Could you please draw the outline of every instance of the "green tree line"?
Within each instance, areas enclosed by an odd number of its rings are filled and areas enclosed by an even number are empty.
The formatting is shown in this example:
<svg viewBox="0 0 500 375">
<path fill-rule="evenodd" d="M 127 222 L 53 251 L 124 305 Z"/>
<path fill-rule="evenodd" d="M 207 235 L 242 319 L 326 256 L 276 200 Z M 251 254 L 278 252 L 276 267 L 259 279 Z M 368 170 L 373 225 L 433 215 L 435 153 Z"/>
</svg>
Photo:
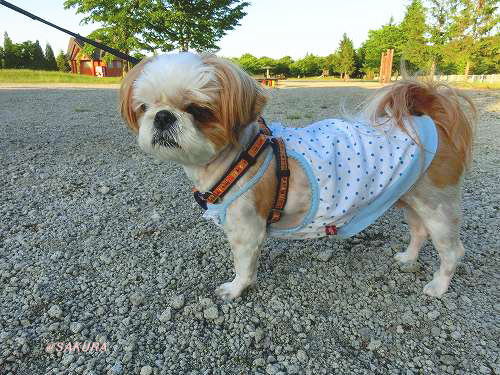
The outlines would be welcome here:
<svg viewBox="0 0 500 375">
<path fill-rule="evenodd" d="M 45 49 L 43 51 L 38 40 L 34 42 L 30 41 L 25 41 L 21 43 L 13 43 L 9 36 L 5 31 L 4 36 L 4 43 L 3 47 L 0 47 L 0 68 L 9 69 L 23 69 L 46 70 L 54 70 L 69 71 L 70 69 L 69 63 L 65 54 L 61 50 L 56 59 L 52 47 L 47 42 Z"/>
<path fill-rule="evenodd" d="M 317 56 L 309 53 L 304 57 L 294 61 L 290 56 L 286 56 L 279 59 L 274 59 L 267 57 L 256 57 L 247 53 L 238 58 L 232 58 L 231 60 L 238 64 L 251 74 L 260 74 L 264 72 L 266 68 L 270 68 L 270 72 L 275 75 L 292 76 L 318 76 L 323 74 L 328 71 L 328 75 L 338 74 L 341 78 L 358 77 L 362 76 L 361 66 L 362 62 L 358 53 L 354 50 L 352 41 L 344 34 L 337 50 L 333 53 L 327 56 Z"/>
<path fill-rule="evenodd" d="M 261 74 L 265 71 L 264 67 L 271 67 L 271 72 L 278 75 L 293 76 L 319 76 L 326 70 L 332 75 L 372 78 L 379 70 L 382 52 L 390 48 L 395 50 L 393 65 L 393 70 L 399 71 L 402 59 L 410 72 L 430 74 L 438 72 L 442 74 L 491 74 L 500 72 L 500 36 L 498 28 L 497 0 L 426 0 L 413 0 L 407 7 L 405 16 L 400 24 L 395 24 L 392 18 L 387 24 L 378 29 L 369 31 L 368 37 L 356 51 L 352 43 L 345 33 L 336 51 L 327 56 L 317 56 L 309 54 L 295 61 L 289 56 L 278 59 L 266 57 L 256 57 L 248 53 L 232 60 L 252 74 Z"/>
</svg>

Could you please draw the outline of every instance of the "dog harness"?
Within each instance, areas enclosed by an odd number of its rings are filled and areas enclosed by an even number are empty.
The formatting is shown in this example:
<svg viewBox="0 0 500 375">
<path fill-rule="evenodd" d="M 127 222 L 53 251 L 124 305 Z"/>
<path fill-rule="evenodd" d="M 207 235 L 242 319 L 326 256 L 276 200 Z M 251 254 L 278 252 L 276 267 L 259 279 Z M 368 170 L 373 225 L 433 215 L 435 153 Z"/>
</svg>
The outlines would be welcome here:
<svg viewBox="0 0 500 375">
<path fill-rule="evenodd" d="M 329 119 L 314 123 L 304 128 L 288 128 L 276 122 L 270 125 L 273 136 L 282 138 L 286 147 L 288 156 L 296 160 L 303 169 L 308 179 L 311 198 L 309 210 L 300 224 L 290 228 L 277 228 L 271 224 L 268 228 L 269 235 L 274 237 L 296 239 L 318 238 L 327 235 L 333 235 L 343 238 L 353 236 L 371 224 L 386 211 L 403 195 L 408 192 L 418 179 L 426 170 L 433 159 L 437 149 L 438 137 L 434 122 L 427 115 L 409 118 L 405 124 L 409 134 L 403 131 L 389 121 L 375 127 L 362 122 L 350 122 L 340 119 Z M 213 219 L 219 225 L 224 224 L 228 205 L 255 185 L 267 170 L 273 154 L 269 153 L 256 174 L 237 192 L 233 193 L 218 204 L 208 204 L 204 217 Z"/>
<path fill-rule="evenodd" d="M 209 216 L 215 219 L 219 216 L 219 220 L 215 220 L 218 224 L 222 224 L 225 220 L 225 212 L 227 208 L 235 199 L 255 185 L 267 169 L 272 158 L 272 154 L 269 154 L 257 174 L 246 183 L 239 193 L 231 195 L 230 197 L 225 199 L 221 205 L 217 206 L 218 210 L 213 208 L 213 204 L 222 199 L 233 185 L 241 178 L 256 161 L 258 156 L 263 152 L 267 145 L 271 145 L 275 156 L 277 165 L 276 172 L 278 180 L 277 189 L 273 205 L 269 214 L 267 221 L 268 225 L 274 223 L 280 220 L 284 208 L 287 200 L 288 188 L 290 174 L 286 149 L 283 139 L 272 137 L 272 133 L 261 116 L 257 120 L 260 129 L 258 133 L 251 142 L 249 147 L 241 153 L 238 159 L 234 162 L 223 176 L 209 191 L 202 193 L 196 189 L 193 189 L 194 197 L 197 203 L 205 210 L 207 210 L 205 217 Z M 215 211 L 221 211 L 216 215 L 212 214 Z"/>
</svg>

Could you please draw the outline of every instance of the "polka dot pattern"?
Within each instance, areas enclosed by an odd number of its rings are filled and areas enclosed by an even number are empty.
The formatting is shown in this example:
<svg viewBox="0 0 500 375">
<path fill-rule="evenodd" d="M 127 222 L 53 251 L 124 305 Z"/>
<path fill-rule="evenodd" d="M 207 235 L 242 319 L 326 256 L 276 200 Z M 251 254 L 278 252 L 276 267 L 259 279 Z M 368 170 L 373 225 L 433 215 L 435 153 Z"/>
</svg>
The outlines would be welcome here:
<svg viewBox="0 0 500 375">
<path fill-rule="evenodd" d="M 325 232 L 325 225 L 333 224 L 339 227 L 348 222 L 356 215 L 356 211 L 374 202 L 384 190 L 393 184 L 397 184 L 407 167 L 412 163 L 418 163 L 419 148 L 408 135 L 390 124 L 375 128 L 363 123 L 354 123 L 339 119 L 327 119 L 302 128 L 288 128 L 276 123 L 270 125 L 274 136 L 285 138 L 287 150 L 292 150 L 304 157 L 310 166 L 317 180 L 319 196 L 314 198 L 319 200 L 318 209 L 311 223 L 299 230 L 302 233 L 294 233 L 294 237 L 302 236 L 308 238 L 323 236 Z"/>
</svg>

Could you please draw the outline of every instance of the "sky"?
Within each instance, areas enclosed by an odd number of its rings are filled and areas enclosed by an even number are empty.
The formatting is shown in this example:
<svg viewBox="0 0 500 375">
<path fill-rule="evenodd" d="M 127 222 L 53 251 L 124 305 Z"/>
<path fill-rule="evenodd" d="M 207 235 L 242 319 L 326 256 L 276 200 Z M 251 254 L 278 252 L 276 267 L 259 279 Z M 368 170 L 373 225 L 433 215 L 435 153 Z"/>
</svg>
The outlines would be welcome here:
<svg viewBox="0 0 500 375">
<path fill-rule="evenodd" d="M 330 54 L 337 48 L 344 32 L 353 40 L 356 49 L 367 38 L 369 29 L 376 29 L 387 23 L 392 16 L 397 23 L 403 18 L 408 0 L 250 0 L 251 5 L 246 8 L 247 15 L 240 20 L 240 25 L 223 37 L 218 44 L 220 48 L 219 55 L 230 57 L 236 57 L 248 52 L 256 56 L 266 56 L 274 58 L 289 56 L 295 59 L 302 57 L 307 53 L 323 56 Z M 62 49 L 66 51 L 69 39 L 66 34 L 13 11 L 0 5 L 0 44 L 3 45 L 3 35 L 6 30 L 15 44 L 27 40 L 38 40 L 44 49 L 47 42 L 51 44 L 55 53 Z M 76 15 L 74 9 L 65 10 L 63 6 L 64 0 L 9 0 L 9 2 L 53 23 L 85 36 L 100 25 L 80 25 L 82 15 Z"/>
</svg>

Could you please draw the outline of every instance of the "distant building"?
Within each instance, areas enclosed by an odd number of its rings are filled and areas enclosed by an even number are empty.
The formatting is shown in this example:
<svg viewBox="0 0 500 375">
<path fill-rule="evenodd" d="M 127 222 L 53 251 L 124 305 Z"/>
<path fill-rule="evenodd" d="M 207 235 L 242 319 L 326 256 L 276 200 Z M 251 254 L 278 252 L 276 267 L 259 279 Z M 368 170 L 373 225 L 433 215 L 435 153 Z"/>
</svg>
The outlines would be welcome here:
<svg viewBox="0 0 500 375">
<path fill-rule="evenodd" d="M 97 49 L 91 56 L 82 56 L 78 60 L 78 55 L 84 44 L 82 41 L 71 37 L 69 41 L 67 53 L 69 57 L 72 73 L 96 76 L 111 77 L 118 77 L 122 75 L 122 68 L 123 60 L 117 58 L 108 63 L 101 59 L 102 51 Z"/>
</svg>

